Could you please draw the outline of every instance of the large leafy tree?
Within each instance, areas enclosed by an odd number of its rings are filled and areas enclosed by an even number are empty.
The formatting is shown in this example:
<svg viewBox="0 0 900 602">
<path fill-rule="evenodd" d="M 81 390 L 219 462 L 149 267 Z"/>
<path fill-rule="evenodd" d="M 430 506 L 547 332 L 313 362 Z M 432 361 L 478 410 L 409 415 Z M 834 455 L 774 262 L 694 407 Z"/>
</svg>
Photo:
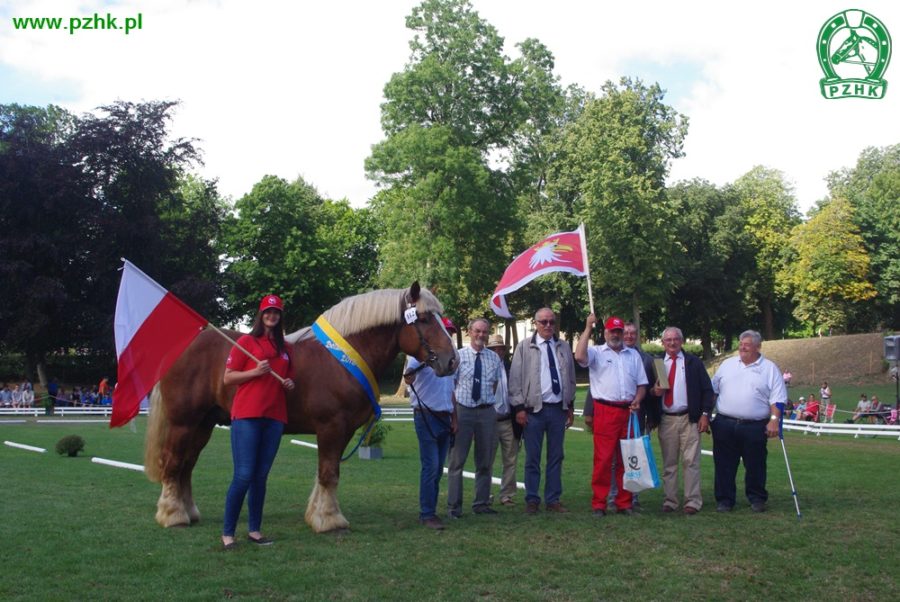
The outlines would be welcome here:
<svg viewBox="0 0 900 602">
<path fill-rule="evenodd" d="M 663 102 L 664 93 L 657 84 L 647 86 L 640 81 L 623 78 L 618 85 L 607 81 L 600 97 L 588 99 L 578 117 L 562 133 L 550 179 L 550 193 L 560 198 L 573 200 L 586 225 L 593 281 L 602 307 L 615 311 L 630 310 L 638 327 L 642 308 L 661 304 L 675 283 L 672 272 L 665 269 L 665 260 L 676 253 L 674 232 L 670 226 L 674 217 L 674 207 L 665 194 L 665 180 L 671 160 L 680 156 L 688 120 Z"/>
<path fill-rule="evenodd" d="M 369 210 L 353 210 L 346 201 L 334 202 L 321 197 L 314 187 L 299 179 L 292 182 L 273 176 L 266 176 L 235 204 L 236 215 L 228 220 L 224 239 L 226 256 L 225 277 L 230 308 L 235 317 L 255 316 L 261 295 L 274 292 L 286 300 L 285 327 L 291 330 L 310 323 L 324 310 L 346 296 L 361 292 L 369 286 L 375 267 L 374 239 L 376 227 Z"/>
<path fill-rule="evenodd" d="M 713 357 L 713 334 L 730 335 L 743 319 L 742 295 L 753 261 L 738 209 L 737 197 L 729 188 L 721 189 L 704 180 L 694 180 L 687 182 L 680 182 L 668 189 L 668 195 L 676 211 L 672 226 L 676 233 L 679 254 L 665 260 L 665 265 L 674 271 L 677 284 L 666 305 L 667 321 L 682 328 L 686 336 L 698 337 L 701 341 L 705 358 Z"/>
<path fill-rule="evenodd" d="M 853 208 L 853 219 L 858 228 L 871 262 L 869 278 L 878 294 L 870 304 L 872 313 L 868 326 L 900 327 L 900 144 L 882 148 L 868 148 L 863 151 L 854 167 L 831 173 L 828 178 L 831 198 L 843 197 L 849 201 Z"/>
<path fill-rule="evenodd" d="M 467 0 L 427 0 L 414 9 L 405 23 L 415 33 L 410 43 L 411 57 L 404 70 L 393 75 L 383 91 L 382 124 L 386 138 L 375 146 L 366 162 L 367 173 L 383 186 L 371 205 L 384 229 L 379 242 L 380 284 L 405 287 L 412 278 L 419 278 L 439 295 L 450 313 L 461 320 L 485 311 L 489 295 L 510 257 L 508 253 L 517 227 L 516 190 L 509 176 L 509 154 L 514 146 L 520 152 L 528 136 L 536 134 L 548 118 L 546 105 L 553 102 L 552 56 L 533 39 L 521 44 L 522 57 L 514 61 L 503 55 L 504 40 L 492 26 L 481 18 Z M 523 129 L 530 116 L 532 120 L 527 134 Z"/>
<path fill-rule="evenodd" d="M 850 323 L 858 304 L 862 304 L 876 296 L 876 291 L 868 279 L 870 261 L 852 214 L 854 209 L 846 199 L 839 197 L 830 201 L 808 221 L 794 228 L 791 238 L 791 256 L 785 267 L 785 276 L 793 291 L 796 304 L 794 313 L 798 319 L 810 322 L 815 326 L 845 332 L 857 325 Z"/>
<path fill-rule="evenodd" d="M 780 171 L 757 165 L 734 182 L 733 189 L 738 196 L 744 223 L 744 232 L 748 237 L 754 253 L 754 268 L 749 281 L 751 285 L 747 292 L 747 304 L 761 321 L 762 332 L 766 339 L 775 339 L 776 323 L 783 324 L 789 317 L 789 309 L 786 304 L 789 294 L 788 287 L 779 285 L 778 276 L 782 270 L 791 232 L 800 221 L 792 188 Z"/>
<path fill-rule="evenodd" d="M 223 211 L 212 183 L 204 183 L 202 195 L 190 192 L 185 176 L 187 168 L 199 159 L 192 140 L 171 140 L 167 132 L 175 102 L 118 103 L 100 108 L 97 113 L 76 117 L 55 107 L 40 108 L 12 105 L 0 107 L 0 181 L 2 269 L 5 282 L 17 289 L 17 295 L 3 296 L 0 334 L 9 348 L 25 352 L 31 370 L 37 366 L 41 380 L 47 380 L 40 368 L 46 355 L 53 350 L 76 347 L 110 355 L 113 349 L 112 322 L 121 256 L 129 258 L 200 311 L 207 312 L 216 308 L 216 252 L 212 244 Z M 14 301 L 22 296 L 33 300 L 26 313 Z"/>
</svg>

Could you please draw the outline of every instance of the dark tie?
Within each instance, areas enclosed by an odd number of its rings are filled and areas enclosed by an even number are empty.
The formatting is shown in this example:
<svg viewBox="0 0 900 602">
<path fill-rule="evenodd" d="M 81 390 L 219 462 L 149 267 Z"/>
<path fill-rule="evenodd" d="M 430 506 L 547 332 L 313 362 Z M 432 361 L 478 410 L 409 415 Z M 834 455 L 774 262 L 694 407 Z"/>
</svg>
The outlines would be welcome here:
<svg viewBox="0 0 900 602">
<path fill-rule="evenodd" d="M 476 355 L 474 367 L 472 395 L 472 400 L 478 402 L 481 397 L 481 388 L 482 366 L 480 352 L 477 352 Z"/>
<path fill-rule="evenodd" d="M 673 404 L 673 393 L 675 380 L 676 370 L 677 356 L 670 356 L 672 360 L 668 376 L 669 387 L 666 392 L 664 400 L 665 407 L 671 407 Z"/>
<path fill-rule="evenodd" d="M 550 373 L 552 384 L 552 391 L 554 395 L 558 395 L 560 393 L 561 389 L 558 372 L 551 342 L 549 340 L 544 342 L 547 346 L 547 353 Z"/>
</svg>

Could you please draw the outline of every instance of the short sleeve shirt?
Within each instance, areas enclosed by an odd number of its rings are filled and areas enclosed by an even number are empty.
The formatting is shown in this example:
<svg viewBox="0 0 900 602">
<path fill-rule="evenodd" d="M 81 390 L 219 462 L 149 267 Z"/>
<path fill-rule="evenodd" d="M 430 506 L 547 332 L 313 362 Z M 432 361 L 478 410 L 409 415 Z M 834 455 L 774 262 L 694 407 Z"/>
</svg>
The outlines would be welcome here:
<svg viewBox="0 0 900 602">
<path fill-rule="evenodd" d="M 287 424 L 287 413 L 285 392 L 281 383 L 271 375 L 265 374 L 240 384 L 234 398 L 231 411 L 231 419 L 256 418 L 270 418 Z M 273 342 L 265 337 L 255 337 L 244 335 L 238 339 L 238 343 L 253 354 L 258 360 L 268 360 L 273 372 L 286 379 L 290 374 L 291 358 L 287 346 L 282 354 L 278 354 Z M 244 371 L 252 369 L 256 363 L 235 345 L 231 350 L 226 363 L 226 368 L 236 371 Z"/>
<path fill-rule="evenodd" d="M 593 399 L 615 402 L 631 402 L 636 395 L 638 386 L 647 385 L 648 382 L 640 354 L 633 348 L 623 347 L 618 353 L 605 344 L 600 346 L 592 346 L 587 348 L 589 374 L 591 395 Z"/>
</svg>

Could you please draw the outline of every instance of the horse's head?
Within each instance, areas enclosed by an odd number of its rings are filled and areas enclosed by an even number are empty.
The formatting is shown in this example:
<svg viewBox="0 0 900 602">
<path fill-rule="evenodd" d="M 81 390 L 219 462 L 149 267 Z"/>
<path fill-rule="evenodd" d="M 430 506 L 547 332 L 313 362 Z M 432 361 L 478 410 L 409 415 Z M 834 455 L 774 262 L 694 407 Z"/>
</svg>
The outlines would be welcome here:
<svg viewBox="0 0 900 602">
<path fill-rule="evenodd" d="M 850 35 L 832 55 L 831 60 L 833 64 L 838 64 L 844 62 L 849 58 L 858 55 L 859 51 L 859 45 L 861 41 L 860 37 L 855 31 L 851 30 Z"/>
<path fill-rule="evenodd" d="M 400 347 L 403 352 L 430 366 L 438 376 L 445 376 L 454 373 L 459 363 L 459 357 L 455 346 L 441 319 L 442 305 L 428 290 L 422 290 L 417 281 L 405 293 L 402 303 L 405 323 L 401 330 L 399 338 Z"/>
</svg>

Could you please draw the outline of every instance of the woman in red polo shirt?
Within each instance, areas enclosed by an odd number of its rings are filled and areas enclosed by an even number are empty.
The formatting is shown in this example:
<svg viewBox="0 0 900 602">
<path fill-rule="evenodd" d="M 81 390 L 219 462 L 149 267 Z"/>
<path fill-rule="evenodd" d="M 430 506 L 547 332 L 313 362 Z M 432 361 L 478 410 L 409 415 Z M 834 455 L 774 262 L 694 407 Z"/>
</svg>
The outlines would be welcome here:
<svg viewBox="0 0 900 602">
<path fill-rule="evenodd" d="M 267 295 L 262 300 L 250 334 L 238 338 L 238 344 L 255 356 L 256 362 L 235 346 L 229 355 L 224 376 L 224 385 L 238 385 L 231 409 L 231 437 L 234 474 L 226 499 L 222 541 L 226 550 L 235 547 L 235 529 L 245 497 L 248 496 L 248 540 L 259 545 L 268 545 L 273 542 L 261 534 L 262 511 L 265 498 L 267 477 L 276 455 L 287 418 L 285 390 L 291 391 L 295 385 L 289 376 L 292 372 L 290 348 L 285 344 L 282 321 L 283 303 L 277 295 Z M 285 379 L 281 383 L 273 374 Z"/>
</svg>

